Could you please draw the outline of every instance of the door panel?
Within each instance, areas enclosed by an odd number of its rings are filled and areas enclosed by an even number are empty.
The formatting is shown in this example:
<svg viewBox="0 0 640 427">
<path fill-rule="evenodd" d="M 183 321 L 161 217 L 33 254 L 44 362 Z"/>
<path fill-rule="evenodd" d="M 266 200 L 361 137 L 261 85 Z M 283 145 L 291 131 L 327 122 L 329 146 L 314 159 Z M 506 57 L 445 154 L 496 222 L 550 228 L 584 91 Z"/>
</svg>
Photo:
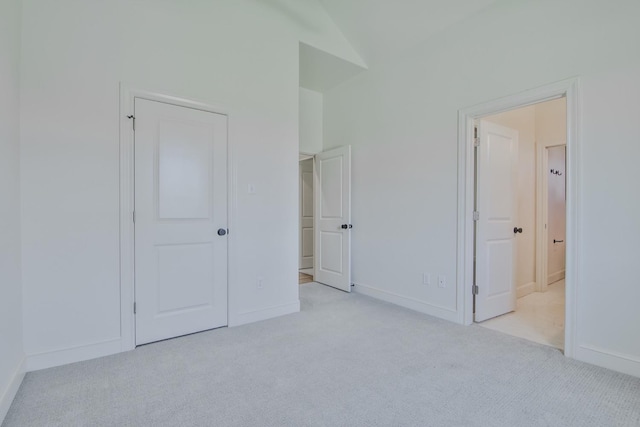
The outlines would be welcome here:
<svg viewBox="0 0 640 427">
<path fill-rule="evenodd" d="M 479 125 L 480 144 L 477 150 L 477 209 L 480 218 L 476 223 L 476 283 L 478 287 L 478 293 L 475 298 L 475 321 L 482 321 L 515 310 L 516 303 L 515 274 L 514 264 L 515 260 L 515 236 L 514 229 L 517 225 L 517 173 L 518 151 L 518 132 L 483 120 Z"/>
<path fill-rule="evenodd" d="M 136 98 L 135 103 L 136 128 L 135 135 L 135 272 L 136 324 L 136 343 L 137 345 L 227 325 L 227 238 L 216 233 L 218 228 L 227 229 L 227 116 Z"/>
<path fill-rule="evenodd" d="M 314 266 L 313 259 L 314 222 L 313 179 L 313 159 L 308 159 L 300 162 L 300 259 L 299 264 L 300 268 L 311 268 Z"/>
<path fill-rule="evenodd" d="M 351 291 L 350 240 L 351 235 L 350 222 L 350 192 L 351 188 L 350 177 L 351 153 L 350 146 L 345 146 L 316 155 L 316 187 L 315 198 L 316 202 L 315 211 L 316 215 L 315 246 L 316 262 L 314 278 L 319 282 L 349 292 Z"/>
</svg>

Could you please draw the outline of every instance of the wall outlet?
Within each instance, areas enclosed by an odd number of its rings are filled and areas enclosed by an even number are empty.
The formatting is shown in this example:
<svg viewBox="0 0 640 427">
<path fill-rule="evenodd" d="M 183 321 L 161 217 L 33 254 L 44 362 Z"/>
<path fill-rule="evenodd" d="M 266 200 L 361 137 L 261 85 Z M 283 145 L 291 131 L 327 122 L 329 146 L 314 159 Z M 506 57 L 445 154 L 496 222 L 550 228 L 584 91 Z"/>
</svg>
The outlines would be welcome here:
<svg viewBox="0 0 640 427">
<path fill-rule="evenodd" d="M 257 280 L 256 285 L 257 283 L 257 289 L 263 289 L 264 285 L 264 278 L 262 277 L 258 277 Z"/>
<path fill-rule="evenodd" d="M 430 285 L 431 283 L 431 278 L 429 273 L 423 273 L 423 279 L 422 281 L 423 285 Z"/>
<path fill-rule="evenodd" d="M 439 275 L 438 278 L 438 287 L 441 288 L 446 288 L 446 280 L 445 276 L 441 275 Z"/>
</svg>

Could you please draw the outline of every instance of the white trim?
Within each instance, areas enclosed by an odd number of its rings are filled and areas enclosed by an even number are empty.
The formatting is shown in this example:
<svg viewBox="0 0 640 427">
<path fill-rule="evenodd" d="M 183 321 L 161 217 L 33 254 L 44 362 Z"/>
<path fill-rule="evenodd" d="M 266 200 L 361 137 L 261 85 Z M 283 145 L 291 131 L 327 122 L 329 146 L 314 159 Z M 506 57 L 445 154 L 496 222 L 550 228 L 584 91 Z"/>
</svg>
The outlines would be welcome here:
<svg viewBox="0 0 640 427">
<path fill-rule="evenodd" d="M 233 327 L 286 315 L 296 313 L 300 311 L 300 301 L 298 300 L 293 302 L 251 311 L 240 312 L 239 314 L 232 316 L 229 322 L 229 327 Z"/>
<path fill-rule="evenodd" d="M 547 278 L 547 285 L 552 284 L 560 280 L 564 279 L 566 274 L 565 275 L 566 271 L 567 270 L 563 269 L 559 271 L 548 275 Z"/>
<path fill-rule="evenodd" d="M 425 302 L 414 298 L 383 290 L 359 283 L 354 283 L 353 291 L 373 298 L 387 302 L 413 310 L 422 313 L 454 322 L 457 322 L 457 313 L 455 309 L 440 306 Z"/>
<path fill-rule="evenodd" d="M 458 192 L 457 257 L 457 297 L 458 315 L 456 320 L 460 323 L 470 325 L 473 321 L 473 249 L 474 169 L 473 130 L 474 119 L 559 98 L 566 97 L 567 105 L 567 222 L 566 301 L 565 338 L 565 356 L 575 357 L 574 351 L 576 332 L 576 284 L 578 280 L 579 237 L 578 233 L 579 165 L 580 116 L 579 79 L 573 78 L 460 110 L 458 125 Z"/>
<path fill-rule="evenodd" d="M 26 358 L 23 357 L 17 366 L 8 384 L 0 396 L 0 425 L 2 424 L 18 391 L 25 375 Z"/>
<path fill-rule="evenodd" d="M 26 370 L 29 372 L 48 368 L 102 357 L 122 352 L 122 347 L 121 338 L 115 338 L 82 345 L 65 348 L 34 354 L 27 355 L 26 362 Z"/>
<path fill-rule="evenodd" d="M 516 290 L 516 297 L 519 298 L 530 294 L 536 291 L 536 282 L 534 281 L 535 282 L 530 282 L 523 285 L 518 286 Z"/>
<path fill-rule="evenodd" d="M 132 124 L 127 116 L 134 115 L 134 100 L 138 98 L 220 114 L 227 116 L 227 159 L 228 187 L 227 196 L 228 204 L 227 227 L 233 232 L 233 220 L 236 209 L 237 199 L 235 194 L 236 182 L 231 140 L 231 116 L 228 109 L 204 102 L 192 100 L 155 91 L 137 88 L 121 82 L 120 87 L 120 220 L 120 285 L 121 307 L 121 351 L 127 351 L 135 348 L 135 321 L 133 313 L 134 293 L 134 230 L 132 218 L 134 203 L 134 134 Z M 227 239 L 228 249 L 228 275 L 227 279 L 228 293 L 227 310 L 229 323 L 229 318 L 235 296 L 232 292 L 234 288 L 231 284 L 235 279 L 235 271 L 233 265 L 234 233 L 230 232 Z"/>
<path fill-rule="evenodd" d="M 586 345 L 579 345 L 575 354 L 576 359 L 589 363 L 600 366 L 619 372 L 637 377 L 640 377 L 640 358 L 624 354 L 603 349 L 596 346 Z"/>
</svg>

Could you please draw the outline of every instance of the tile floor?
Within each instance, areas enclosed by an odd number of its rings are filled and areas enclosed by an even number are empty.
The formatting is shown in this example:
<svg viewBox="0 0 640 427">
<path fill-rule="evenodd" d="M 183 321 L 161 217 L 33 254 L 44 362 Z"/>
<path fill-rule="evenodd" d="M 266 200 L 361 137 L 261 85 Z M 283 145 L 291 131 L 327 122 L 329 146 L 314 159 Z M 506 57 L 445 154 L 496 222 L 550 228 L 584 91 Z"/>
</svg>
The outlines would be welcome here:
<svg viewBox="0 0 640 427">
<path fill-rule="evenodd" d="M 516 311 L 477 324 L 491 329 L 539 343 L 563 349 L 564 343 L 565 297 L 565 281 L 561 280 L 549 285 L 547 292 L 535 292 L 518 299 Z"/>
</svg>

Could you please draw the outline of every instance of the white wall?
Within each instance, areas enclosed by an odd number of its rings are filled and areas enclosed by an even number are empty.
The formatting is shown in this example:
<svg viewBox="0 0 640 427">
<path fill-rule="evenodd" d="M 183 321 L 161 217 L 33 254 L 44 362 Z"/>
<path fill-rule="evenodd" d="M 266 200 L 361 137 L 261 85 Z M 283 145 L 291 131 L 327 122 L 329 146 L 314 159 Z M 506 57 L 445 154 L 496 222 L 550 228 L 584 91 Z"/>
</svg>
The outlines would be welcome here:
<svg viewBox="0 0 640 427">
<path fill-rule="evenodd" d="M 536 275 L 536 106 L 530 106 L 487 117 L 485 120 L 519 131 L 518 148 L 518 202 L 517 223 L 524 231 L 516 236 L 516 249 L 515 272 L 517 292 L 518 298 L 535 291 Z"/>
<path fill-rule="evenodd" d="M 19 73 L 20 19 L 21 9 L 19 0 L 0 1 L 0 425 L 22 380 L 23 365 L 22 298 L 20 264 L 20 208 L 19 185 Z"/>
<path fill-rule="evenodd" d="M 566 231 L 566 155 L 565 146 L 556 146 L 547 148 L 548 162 L 548 167 L 546 171 L 548 178 L 547 185 L 548 215 L 547 264 L 547 284 L 551 284 L 565 277 L 565 267 L 566 253 L 565 251 Z M 555 174 L 551 174 L 549 170 L 559 171 L 561 175 Z M 555 240 L 563 241 L 554 243 Z"/>
<path fill-rule="evenodd" d="M 299 92 L 299 137 L 300 153 L 315 154 L 322 151 L 323 141 L 323 97 L 322 93 L 300 87 Z"/>
<path fill-rule="evenodd" d="M 640 36 L 640 1 L 620 0 L 609 2 L 508 0 L 499 2 L 474 18 L 458 23 L 395 61 L 378 65 L 324 94 L 325 148 L 350 143 L 353 148 L 353 279 L 357 290 L 367 286 L 422 310 L 448 319 L 457 320 L 460 307 L 456 307 L 457 130 L 458 110 L 484 102 L 578 75 L 581 82 L 581 132 L 579 138 L 578 250 L 576 358 L 640 375 L 640 310 L 636 309 L 640 294 L 635 266 L 640 256 L 640 201 L 628 186 L 640 181 L 637 119 L 640 115 L 640 83 L 640 52 L 636 46 Z M 447 288 L 421 285 L 422 272 L 446 275 Z M 394 230 L 381 235 L 380 230 Z"/>
<path fill-rule="evenodd" d="M 105 2 L 25 0 L 22 48 L 22 176 L 23 260 L 25 345 L 30 370 L 120 351 L 119 232 L 119 82 L 126 82 L 135 88 L 149 89 L 224 107 L 230 114 L 229 130 L 233 173 L 232 216 L 230 240 L 229 323 L 235 325 L 298 310 L 297 259 L 298 181 L 298 53 L 300 40 L 346 58 L 356 54 L 314 0 L 265 3 L 253 0 L 192 1 L 116 0 Z M 264 289 L 256 289 L 257 276 L 264 277 Z M 248 183 L 254 183 L 257 194 L 247 195 Z"/>
</svg>

